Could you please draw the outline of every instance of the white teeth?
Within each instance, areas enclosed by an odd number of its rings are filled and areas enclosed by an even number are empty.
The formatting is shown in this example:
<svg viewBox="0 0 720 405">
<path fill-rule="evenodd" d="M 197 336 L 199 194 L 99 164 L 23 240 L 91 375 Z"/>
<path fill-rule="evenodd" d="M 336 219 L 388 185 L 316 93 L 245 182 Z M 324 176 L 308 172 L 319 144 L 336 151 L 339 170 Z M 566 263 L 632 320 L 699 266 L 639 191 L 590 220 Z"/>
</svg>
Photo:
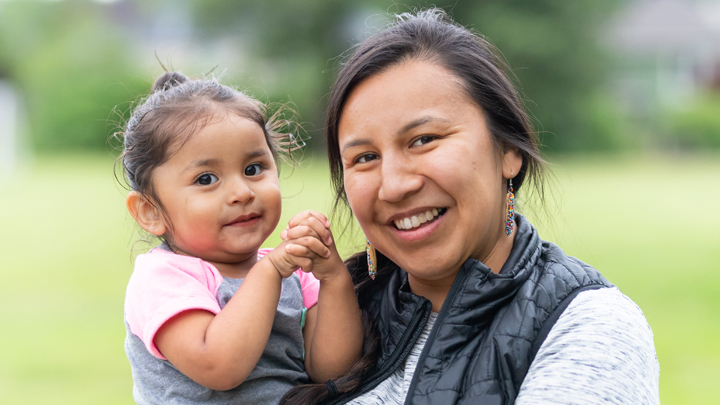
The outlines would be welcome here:
<svg viewBox="0 0 720 405">
<path fill-rule="evenodd" d="M 421 214 L 407 218 L 396 220 L 394 220 L 394 223 L 397 228 L 401 230 L 405 230 L 414 228 L 418 227 L 422 224 L 434 220 L 439 214 L 439 210 L 435 208 L 433 209 Z"/>
</svg>

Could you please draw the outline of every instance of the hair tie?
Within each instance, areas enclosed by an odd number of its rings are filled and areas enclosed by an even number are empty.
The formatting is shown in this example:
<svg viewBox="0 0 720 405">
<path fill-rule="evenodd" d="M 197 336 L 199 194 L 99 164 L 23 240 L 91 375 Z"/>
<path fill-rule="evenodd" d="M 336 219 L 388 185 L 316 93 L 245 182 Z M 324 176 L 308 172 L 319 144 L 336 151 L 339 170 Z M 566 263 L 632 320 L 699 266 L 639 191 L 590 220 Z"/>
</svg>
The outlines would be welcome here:
<svg viewBox="0 0 720 405">
<path fill-rule="evenodd" d="M 326 386 L 328 391 L 328 396 L 331 398 L 336 397 L 338 393 L 337 388 L 335 384 L 332 379 L 330 379 L 326 382 Z"/>
</svg>

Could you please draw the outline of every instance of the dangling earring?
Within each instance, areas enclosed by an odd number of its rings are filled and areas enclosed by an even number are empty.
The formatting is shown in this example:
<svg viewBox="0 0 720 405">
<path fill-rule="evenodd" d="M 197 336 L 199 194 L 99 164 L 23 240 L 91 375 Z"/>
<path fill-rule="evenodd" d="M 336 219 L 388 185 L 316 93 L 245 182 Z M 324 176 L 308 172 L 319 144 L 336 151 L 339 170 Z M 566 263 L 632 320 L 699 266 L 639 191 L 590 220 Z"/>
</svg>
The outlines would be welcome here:
<svg viewBox="0 0 720 405">
<path fill-rule="evenodd" d="M 515 200 L 514 192 L 512 184 L 512 179 L 508 180 L 507 205 L 507 217 L 505 223 L 505 232 L 508 237 L 512 234 L 514 226 L 514 198 Z"/>
<path fill-rule="evenodd" d="M 374 280 L 376 275 L 376 268 L 377 264 L 376 251 L 374 247 L 366 237 L 366 249 L 368 268 L 368 273 L 371 279 Z"/>
</svg>

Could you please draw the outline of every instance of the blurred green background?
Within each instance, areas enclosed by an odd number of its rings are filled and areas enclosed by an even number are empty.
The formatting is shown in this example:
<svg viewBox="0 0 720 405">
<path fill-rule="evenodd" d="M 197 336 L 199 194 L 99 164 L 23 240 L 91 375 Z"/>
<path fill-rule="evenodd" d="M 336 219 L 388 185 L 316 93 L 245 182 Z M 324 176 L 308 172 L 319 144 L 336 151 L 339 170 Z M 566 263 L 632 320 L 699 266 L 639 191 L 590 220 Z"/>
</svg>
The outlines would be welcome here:
<svg viewBox="0 0 720 405">
<path fill-rule="evenodd" d="M 302 167 L 283 170 L 284 220 L 303 208 L 329 212 L 331 197 L 322 130 L 327 93 L 344 51 L 385 24 L 389 14 L 429 5 L 425 2 L 400 4 L 387 0 L 290 0 L 64 1 L 0 1 L 0 197 L 0 403 L 47 404 L 132 404 L 130 369 L 123 351 L 122 302 L 134 255 L 145 248 L 124 208 L 124 191 L 115 181 L 112 168 L 118 142 L 108 142 L 162 71 L 159 61 L 192 76 L 212 75 L 267 102 L 290 103 L 299 112 L 308 142 Z M 524 212 L 535 219 L 542 236 L 596 267 L 642 308 L 653 330 L 661 368 L 660 395 L 664 404 L 720 403 L 720 345 L 720 189 L 720 1 L 698 0 L 629 1 L 625 0 L 456 0 L 431 3 L 444 8 L 459 22 L 478 31 L 499 48 L 511 66 L 540 132 L 554 175 L 547 215 L 526 202 Z M 356 231 L 339 238 L 344 255 L 362 248 Z M 277 233 L 265 244 L 272 247 L 280 241 Z"/>
</svg>

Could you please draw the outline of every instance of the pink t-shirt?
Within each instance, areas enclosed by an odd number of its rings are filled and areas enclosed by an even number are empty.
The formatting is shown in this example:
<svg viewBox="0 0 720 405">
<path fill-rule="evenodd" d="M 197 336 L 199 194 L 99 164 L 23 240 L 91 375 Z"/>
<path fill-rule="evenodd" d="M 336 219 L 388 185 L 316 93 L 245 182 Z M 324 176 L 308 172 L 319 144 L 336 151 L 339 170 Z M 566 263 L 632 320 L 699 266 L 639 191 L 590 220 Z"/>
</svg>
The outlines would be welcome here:
<svg viewBox="0 0 720 405">
<path fill-rule="evenodd" d="M 136 259 L 134 271 L 128 284 L 125 303 L 125 318 L 131 331 L 142 340 L 149 352 L 159 359 L 166 360 L 154 344 L 155 335 L 162 325 L 177 314 L 189 310 L 199 309 L 218 314 L 221 309 L 216 297 L 218 289 L 223 281 L 223 277 L 214 265 L 195 257 L 179 255 L 156 247 L 146 254 L 139 255 Z M 320 282 L 311 274 L 298 269 L 294 274 L 299 277 L 303 296 L 303 305 L 308 309 L 317 303 Z M 259 249 L 258 258 L 263 257 L 273 249 Z"/>
</svg>

